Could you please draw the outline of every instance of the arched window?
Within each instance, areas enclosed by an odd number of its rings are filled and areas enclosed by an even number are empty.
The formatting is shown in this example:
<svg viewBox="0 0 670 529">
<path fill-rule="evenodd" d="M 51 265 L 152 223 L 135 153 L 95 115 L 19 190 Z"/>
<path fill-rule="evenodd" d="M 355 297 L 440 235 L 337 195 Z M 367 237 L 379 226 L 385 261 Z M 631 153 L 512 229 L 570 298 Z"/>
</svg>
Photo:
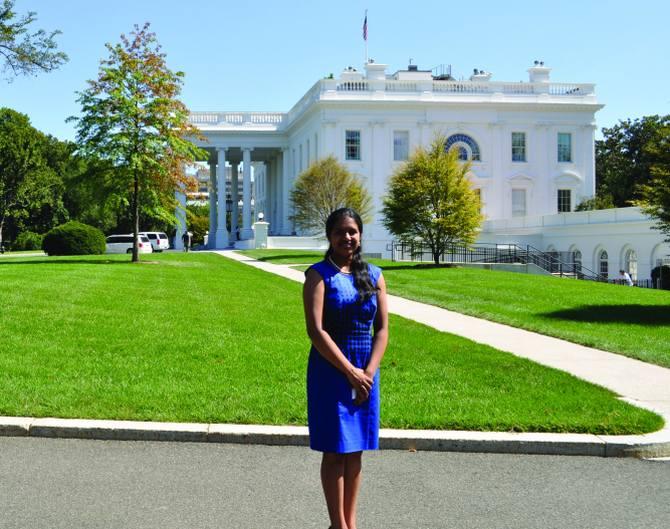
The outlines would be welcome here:
<svg viewBox="0 0 670 529">
<path fill-rule="evenodd" d="M 582 255 L 581 251 L 577 250 L 576 249 L 573 253 L 573 259 L 574 273 L 579 277 L 582 271 Z"/>
<path fill-rule="evenodd" d="M 608 279 L 608 256 L 607 251 L 603 250 L 599 253 L 598 263 L 599 261 L 599 273 L 604 279 Z"/>
<path fill-rule="evenodd" d="M 465 161 L 465 160 L 480 161 L 481 159 L 479 147 L 475 140 L 466 134 L 457 133 L 450 136 L 445 143 L 445 150 L 448 151 L 453 148 L 458 148 L 459 159 Z"/>
<path fill-rule="evenodd" d="M 625 269 L 629 274 L 633 280 L 637 280 L 637 257 L 636 253 L 632 248 L 626 251 L 624 262 Z"/>
</svg>

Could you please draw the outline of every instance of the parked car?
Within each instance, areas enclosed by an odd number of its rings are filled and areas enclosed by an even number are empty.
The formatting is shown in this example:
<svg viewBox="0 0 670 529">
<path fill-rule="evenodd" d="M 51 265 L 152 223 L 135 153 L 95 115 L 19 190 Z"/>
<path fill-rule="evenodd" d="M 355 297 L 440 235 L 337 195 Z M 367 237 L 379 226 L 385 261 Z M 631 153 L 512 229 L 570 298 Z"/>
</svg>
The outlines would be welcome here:
<svg viewBox="0 0 670 529">
<path fill-rule="evenodd" d="M 141 235 L 147 236 L 150 241 L 152 248 L 153 252 L 161 252 L 164 250 L 169 249 L 169 240 L 167 234 L 163 232 L 140 232 L 140 236 Z"/>
<path fill-rule="evenodd" d="M 106 253 L 132 253 L 133 243 L 133 234 L 123 234 L 121 235 L 111 235 L 106 238 Z M 152 246 L 149 238 L 144 235 L 139 235 L 138 246 L 139 253 L 152 253 Z"/>
</svg>

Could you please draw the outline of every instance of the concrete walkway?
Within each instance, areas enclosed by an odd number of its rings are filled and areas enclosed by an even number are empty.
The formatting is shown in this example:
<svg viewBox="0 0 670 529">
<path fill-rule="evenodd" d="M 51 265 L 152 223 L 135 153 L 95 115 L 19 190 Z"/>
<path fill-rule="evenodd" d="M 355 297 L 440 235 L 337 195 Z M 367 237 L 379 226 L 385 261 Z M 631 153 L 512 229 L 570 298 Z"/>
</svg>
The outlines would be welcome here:
<svg viewBox="0 0 670 529">
<path fill-rule="evenodd" d="M 586 347 L 543 335 L 484 320 L 395 296 L 389 296 L 389 309 L 391 313 L 419 322 L 443 332 L 449 332 L 572 374 L 582 379 L 612 390 L 627 402 L 656 412 L 665 419 L 666 425 L 662 430 L 646 435 L 618 436 L 579 434 L 483 432 L 429 430 L 404 430 L 382 429 L 380 433 L 381 448 L 394 449 L 602 456 L 670 457 L 670 370 L 619 355 Z M 307 427 L 244 425 L 164 423 L 123 421 L 81 420 L 0 417 L 0 435 L 142 440 L 161 440 L 290 445 L 308 445 Z M 219 255 L 301 283 L 305 274 L 288 266 L 261 262 L 232 251 L 221 251 Z"/>
</svg>

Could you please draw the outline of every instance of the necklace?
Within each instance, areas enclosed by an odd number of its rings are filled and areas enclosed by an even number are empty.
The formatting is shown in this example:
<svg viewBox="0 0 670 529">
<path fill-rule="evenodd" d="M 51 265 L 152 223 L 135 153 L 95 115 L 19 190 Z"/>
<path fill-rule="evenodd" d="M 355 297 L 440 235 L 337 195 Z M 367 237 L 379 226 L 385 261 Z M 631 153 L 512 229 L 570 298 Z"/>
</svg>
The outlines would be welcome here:
<svg viewBox="0 0 670 529">
<path fill-rule="evenodd" d="M 341 267 L 337 265 L 331 257 L 332 256 L 328 256 L 328 260 L 340 273 L 349 275 L 351 274 L 350 270 L 349 272 L 342 271 Z"/>
</svg>

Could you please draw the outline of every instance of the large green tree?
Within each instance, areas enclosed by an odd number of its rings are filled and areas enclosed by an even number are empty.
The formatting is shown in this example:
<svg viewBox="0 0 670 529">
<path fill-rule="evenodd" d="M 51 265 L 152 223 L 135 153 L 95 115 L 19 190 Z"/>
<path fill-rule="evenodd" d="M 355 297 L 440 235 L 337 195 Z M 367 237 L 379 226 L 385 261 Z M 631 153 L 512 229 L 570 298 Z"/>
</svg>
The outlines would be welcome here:
<svg viewBox="0 0 670 529">
<path fill-rule="evenodd" d="M 49 33 L 43 30 L 32 31 L 31 26 L 36 19 L 36 12 L 31 12 L 19 17 L 14 10 L 14 0 L 3 0 L 0 9 L 0 60 L 2 64 L 1 69 L 8 81 L 19 75 L 33 75 L 40 72 L 48 72 L 57 68 L 69 59 L 65 53 L 57 51 L 57 45 L 54 38 L 61 33 L 57 30 Z"/>
<path fill-rule="evenodd" d="M 421 241 L 430 247 L 435 264 L 439 264 L 439 259 L 450 244 L 459 243 L 469 244 L 474 241 L 482 219 L 479 200 L 472 188 L 468 176 L 471 163 L 459 161 L 457 149 L 445 150 L 445 137 L 437 136 L 428 149 L 420 147 L 413 152 L 408 161 L 399 168 L 392 176 L 389 183 L 388 193 L 384 200 L 383 211 L 383 223 L 390 232 L 405 241 Z"/>
<path fill-rule="evenodd" d="M 595 149 L 596 155 L 596 205 L 612 205 L 609 207 L 629 207 L 640 198 L 640 189 L 651 180 L 651 166 L 656 162 L 657 154 L 647 146 L 657 134 L 659 129 L 668 118 L 655 115 L 633 120 L 623 120 L 613 127 L 602 129 L 603 139 L 596 141 Z"/>
<path fill-rule="evenodd" d="M 62 216 L 63 212 L 59 205 L 60 179 L 48 162 L 47 152 L 49 144 L 54 139 L 47 137 L 31 126 L 27 116 L 7 108 L 0 108 L 0 243 L 2 243 L 3 232 L 8 222 L 19 223 L 30 225 L 26 220 L 31 216 L 51 215 L 51 219 L 45 222 L 43 228 L 48 228 L 56 209 Z"/>
<path fill-rule="evenodd" d="M 290 195 L 294 213 L 290 218 L 294 221 L 297 228 L 308 234 L 318 234 L 323 233 L 326 220 L 330 214 L 337 209 L 347 207 L 354 209 L 361 217 L 364 223 L 371 222 L 372 204 L 371 198 L 364 185 L 359 179 L 350 173 L 346 167 L 336 160 L 332 155 L 323 159 L 317 160 L 298 176 Z"/>
<path fill-rule="evenodd" d="M 111 175 L 114 185 L 113 194 L 129 206 L 135 240 L 132 256 L 133 262 L 139 259 L 137 237 L 142 199 L 146 210 L 155 216 L 174 221 L 173 213 L 177 204 L 173 193 L 179 189 L 191 189 L 196 182 L 184 172 L 184 165 L 205 157 L 205 153 L 186 138 L 200 136 L 196 128 L 189 124 L 187 107 L 178 98 L 183 82 L 184 72 L 174 72 L 169 69 L 155 34 L 149 31 L 149 23 L 142 27 L 136 26 L 129 36 L 121 35 L 121 42 L 115 45 L 105 44 L 110 56 L 101 61 L 98 78 L 88 82 L 88 88 L 77 95 L 82 108 L 81 117 L 70 118 L 76 122 L 79 153 L 108 161 L 113 168 Z"/>
<path fill-rule="evenodd" d="M 666 236 L 666 241 L 670 243 L 670 115 L 663 117 L 653 136 L 645 147 L 648 156 L 653 160 L 650 167 L 651 179 L 648 183 L 640 187 L 640 199 L 636 203 L 647 214 L 657 221 L 656 227 Z"/>
</svg>

